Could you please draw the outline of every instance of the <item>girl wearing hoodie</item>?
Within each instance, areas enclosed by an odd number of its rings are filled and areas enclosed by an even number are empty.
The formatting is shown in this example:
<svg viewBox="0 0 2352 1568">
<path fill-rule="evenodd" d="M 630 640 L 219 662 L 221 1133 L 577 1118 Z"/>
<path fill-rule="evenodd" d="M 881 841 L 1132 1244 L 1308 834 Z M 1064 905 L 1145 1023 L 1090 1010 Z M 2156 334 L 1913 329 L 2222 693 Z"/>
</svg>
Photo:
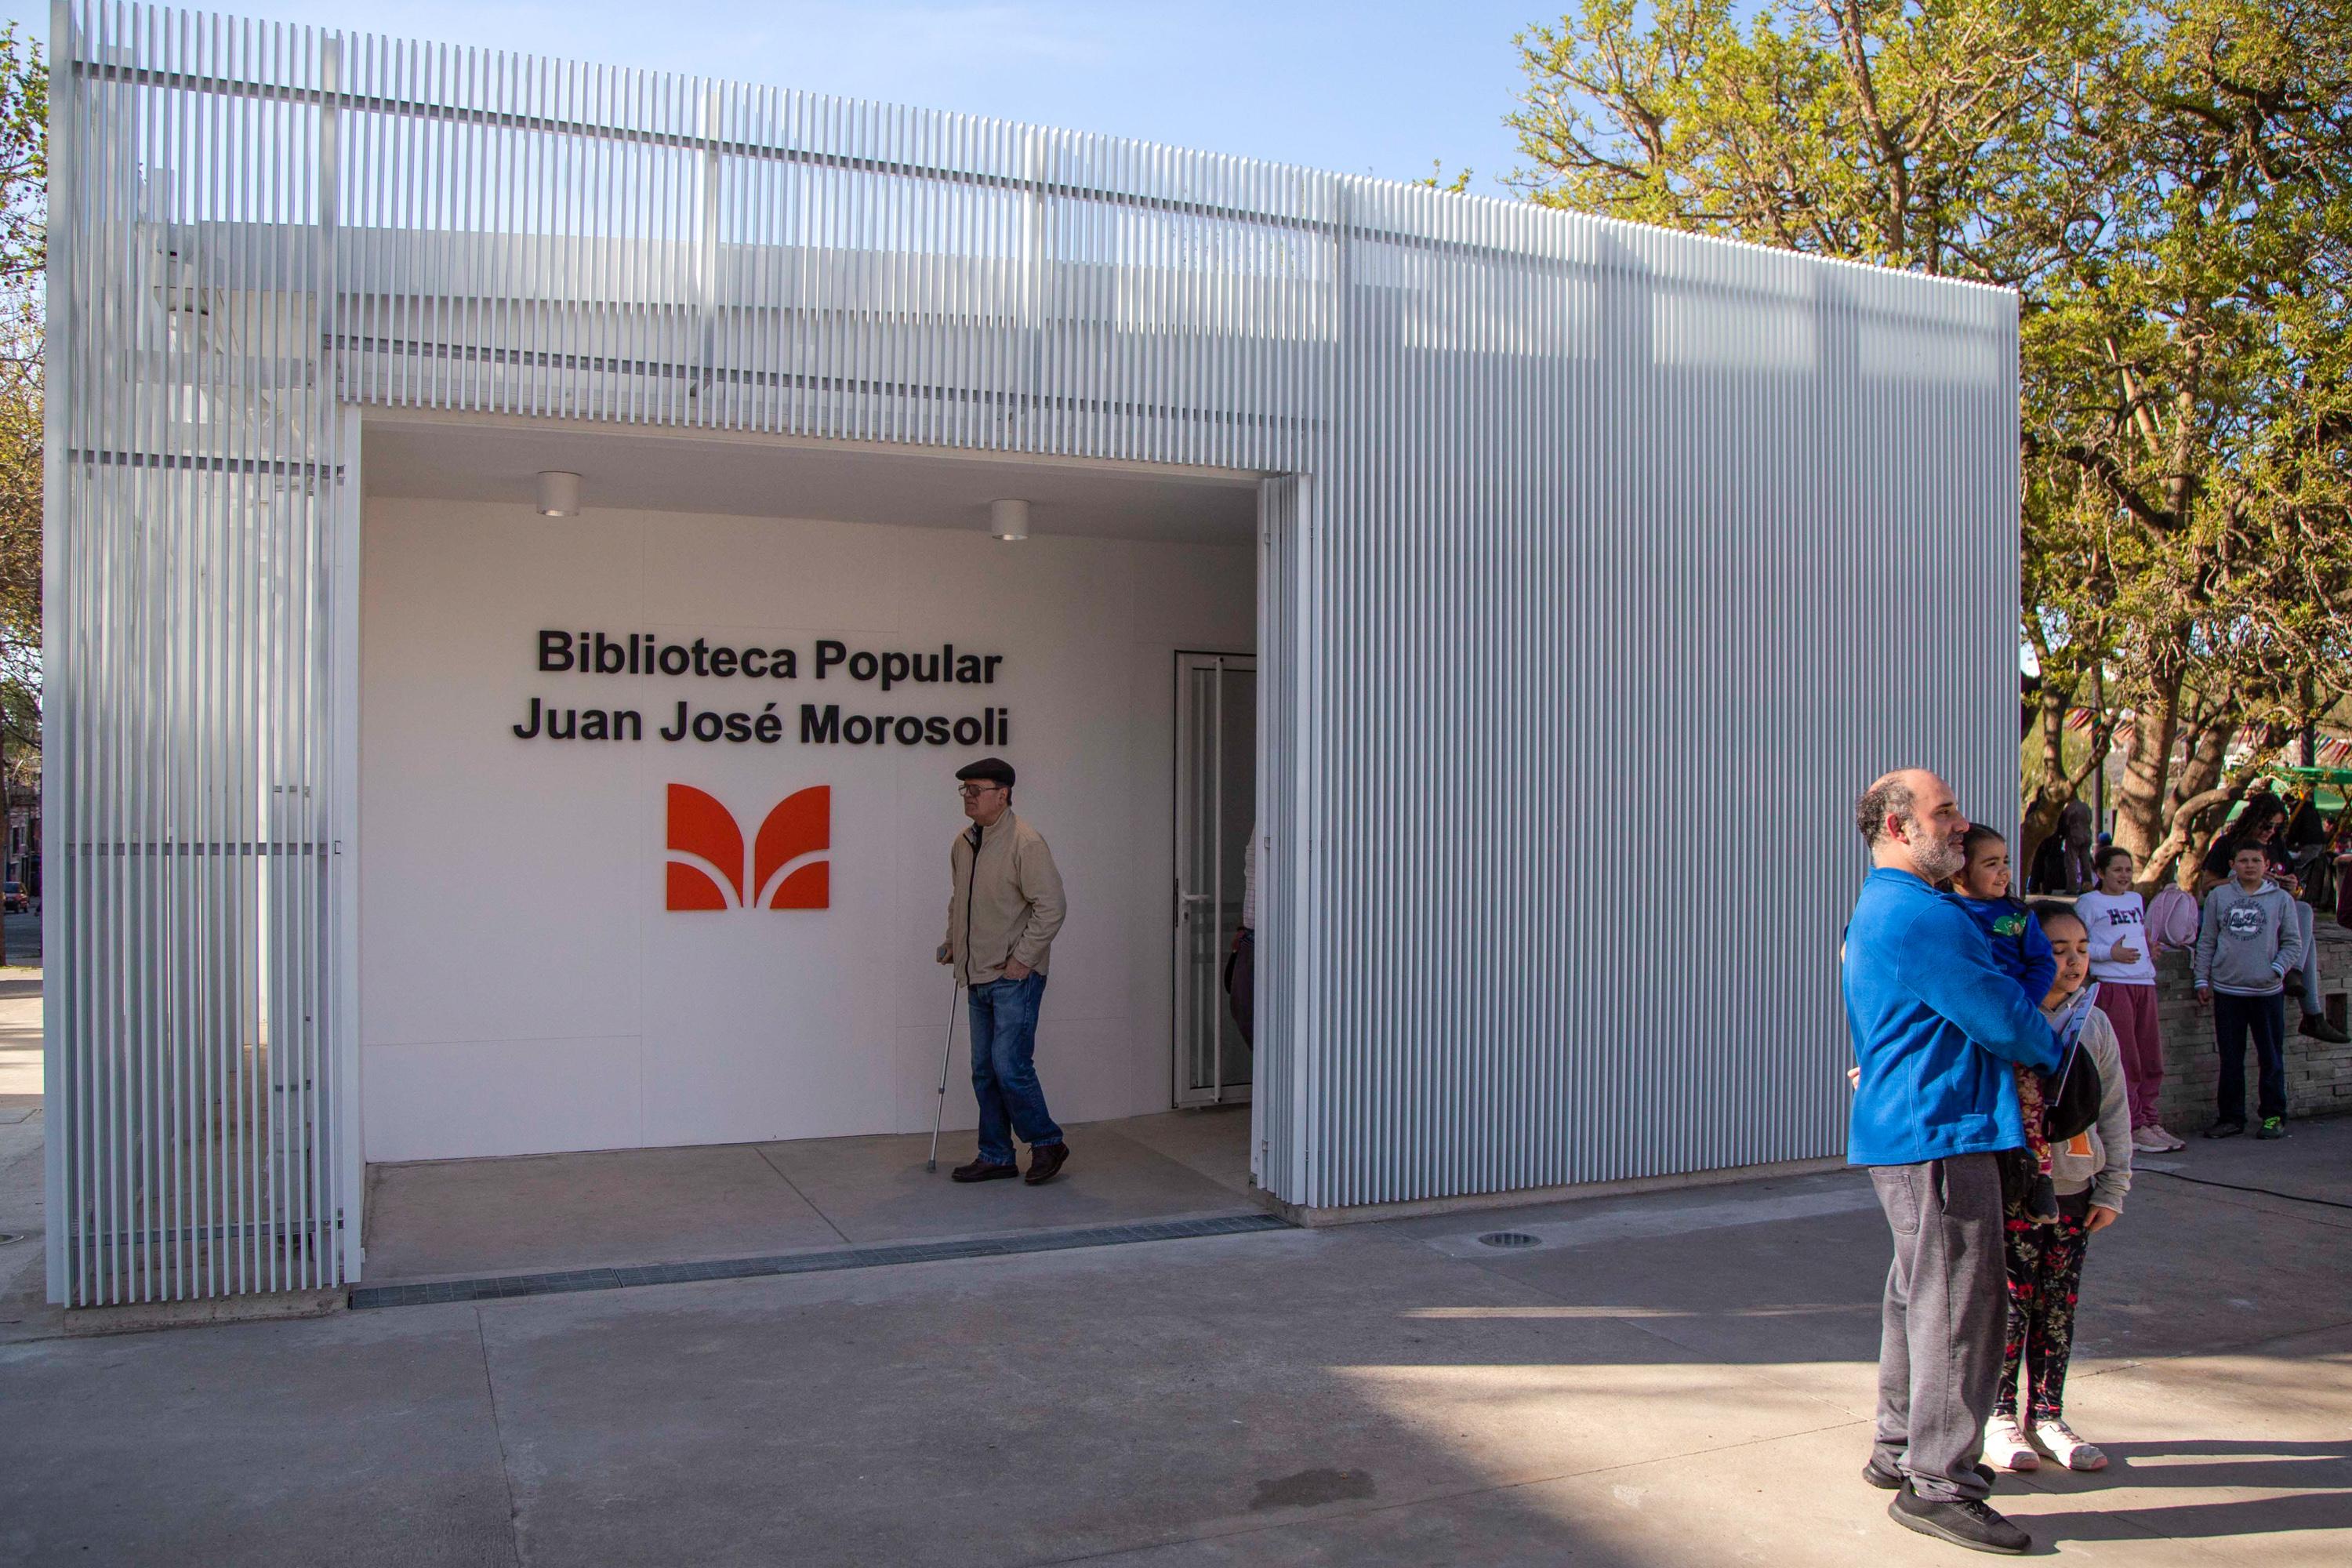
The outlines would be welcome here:
<svg viewBox="0 0 2352 1568">
<path fill-rule="evenodd" d="M 2081 919 L 2063 905 L 2045 904 L 2036 910 L 2053 951 L 2057 973 L 2044 999 L 2043 1013 L 2063 1045 L 2087 1052 L 2100 1076 L 2101 1103 L 2095 1126 L 2053 1149 L 2059 1217 L 2054 1225 L 2040 1224 L 2013 1203 L 2005 1220 L 2005 1257 L 2009 1305 L 2002 1378 L 1983 1449 L 1986 1463 L 2014 1471 L 2035 1469 L 2044 1456 L 2069 1469 L 2089 1471 L 2105 1468 L 2106 1456 L 2071 1429 L 2063 1415 L 2064 1384 L 2087 1240 L 2117 1219 L 2131 1177 L 2131 1119 L 2120 1051 L 2109 1018 L 2094 1005 L 2097 986 L 2088 984 L 2090 935 Z M 2027 1384 L 2021 1402 L 2021 1370 Z"/>
</svg>

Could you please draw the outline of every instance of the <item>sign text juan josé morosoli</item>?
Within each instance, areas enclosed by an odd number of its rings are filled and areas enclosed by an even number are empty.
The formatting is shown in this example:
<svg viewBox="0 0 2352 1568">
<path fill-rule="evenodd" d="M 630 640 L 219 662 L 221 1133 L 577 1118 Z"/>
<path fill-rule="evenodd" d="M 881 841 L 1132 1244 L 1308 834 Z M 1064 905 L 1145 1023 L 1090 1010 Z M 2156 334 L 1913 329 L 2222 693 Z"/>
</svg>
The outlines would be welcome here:
<svg viewBox="0 0 2352 1568">
<path fill-rule="evenodd" d="M 663 642 L 652 634 L 541 630 L 537 633 L 537 671 L 545 674 L 631 677 L 693 677 L 758 681 L 799 679 L 803 660 L 795 647 L 720 646 L 700 637 L 690 642 Z M 1009 708 L 991 706 L 956 715 L 843 712 L 839 702 L 798 704 L 796 735 L 803 744 L 866 744 L 1000 746 L 1009 742 Z M 951 643 L 923 651 L 857 649 L 828 638 L 815 642 L 808 666 L 814 680 L 845 679 L 889 690 L 900 686 L 993 686 L 1003 655 L 959 652 Z M 663 741 L 775 744 L 785 739 L 789 724 L 775 700 L 715 710 L 680 698 L 653 732 Z M 638 708 L 559 706 L 533 695 L 523 721 L 510 728 L 522 740 L 641 742 L 646 737 L 644 715 Z"/>
</svg>

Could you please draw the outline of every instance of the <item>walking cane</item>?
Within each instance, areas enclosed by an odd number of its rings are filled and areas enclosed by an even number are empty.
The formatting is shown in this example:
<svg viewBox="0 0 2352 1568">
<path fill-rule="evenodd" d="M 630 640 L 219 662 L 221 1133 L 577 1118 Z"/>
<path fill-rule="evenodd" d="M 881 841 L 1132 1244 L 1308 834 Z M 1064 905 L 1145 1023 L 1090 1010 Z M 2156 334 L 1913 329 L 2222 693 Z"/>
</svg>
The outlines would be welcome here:
<svg viewBox="0 0 2352 1568">
<path fill-rule="evenodd" d="M 958 996 L 961 990 L 961 976 L 952 976 L 950 1005 L 939 1086 L 933 1134 L 926 1167 L 928 1173 L 936 1173 L 938 1145 L 943 1119 L 945 1089 L 951 1058 Z"/>
</svg>

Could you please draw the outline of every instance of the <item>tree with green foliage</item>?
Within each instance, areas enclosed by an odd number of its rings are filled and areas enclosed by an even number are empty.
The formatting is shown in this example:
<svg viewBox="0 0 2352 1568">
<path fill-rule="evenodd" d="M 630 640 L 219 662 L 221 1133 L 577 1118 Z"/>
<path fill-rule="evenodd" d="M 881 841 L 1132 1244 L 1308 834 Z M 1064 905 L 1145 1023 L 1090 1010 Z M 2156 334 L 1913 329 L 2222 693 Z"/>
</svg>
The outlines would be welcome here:
<svg viewBox="0 0 2352 1568">
<path fill-rule="evenodd" d="M 41 676 L 44 458 L 43 336 L 46 204 L 47 68 L 37 44 L 24 40 L 14 25 L 0 29 L 0 802 L 19 797 L 38 784 L 41 741 Z M 0 931 L 0 964 L 6 962 L 5 931 Z"/>
<path fill-rule="evenodd" d="M 2168 0 L 2151 5 L 2064 0 L 1770 0 L 1753 11 L 1724 0 L 1587 0 L 1581 11 L 1518 39 L 1528 85 L 1513 121 L 1532 167 L 1519 183 L 1538 202 L 2016 289 L 2021 309 L 2023 636 L 2040 664 L 2023 720 L 2042 736 L 2026 798 L 2028 853 L 2087 780 L 2114 725 L 2128 743 L 2116 831 L 2153 882 L 2237 788 L 2261 749 L 2229 778 L 2232 739 L 2251 731 L 2282 743 L 2312 710 L 2352 698 L 2344 605 L 2352 586 L 2352 0 Z M 2063 726 L 2100 689 L 2090 746 L 2070 756 Z"/>
</svg>

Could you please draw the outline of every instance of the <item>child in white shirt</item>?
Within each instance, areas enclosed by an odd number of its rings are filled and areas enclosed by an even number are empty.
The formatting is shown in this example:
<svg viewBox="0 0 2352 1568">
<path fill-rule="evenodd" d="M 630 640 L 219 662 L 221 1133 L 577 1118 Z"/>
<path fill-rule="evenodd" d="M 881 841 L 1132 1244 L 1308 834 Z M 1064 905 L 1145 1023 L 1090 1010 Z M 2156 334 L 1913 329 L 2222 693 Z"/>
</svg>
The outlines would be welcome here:
<svg viewBox="0 0 2352 1568">
<path fill-rule="evenodd" d="M 2183 1142 L 2162 1127 L 2158 1119 L 2158 1104 L 2163 1075 L 2162 1042 L 2158 1029 L 2157 979 L 2143 898 L 2132 886 L 2135 866 L 2129 850 L 2111 845 L 2098 851 L 2094 859 L 2098 887 L 2078 898 L 2074 908 L 2088 930 L 2091 978 L 2098 984 L 2096 1005 L 2112 1025 L 2121 1057 L 2130 1108 L 2133 1148 L 2146 1152 L 2184 1148 Z"/>
</svg>

